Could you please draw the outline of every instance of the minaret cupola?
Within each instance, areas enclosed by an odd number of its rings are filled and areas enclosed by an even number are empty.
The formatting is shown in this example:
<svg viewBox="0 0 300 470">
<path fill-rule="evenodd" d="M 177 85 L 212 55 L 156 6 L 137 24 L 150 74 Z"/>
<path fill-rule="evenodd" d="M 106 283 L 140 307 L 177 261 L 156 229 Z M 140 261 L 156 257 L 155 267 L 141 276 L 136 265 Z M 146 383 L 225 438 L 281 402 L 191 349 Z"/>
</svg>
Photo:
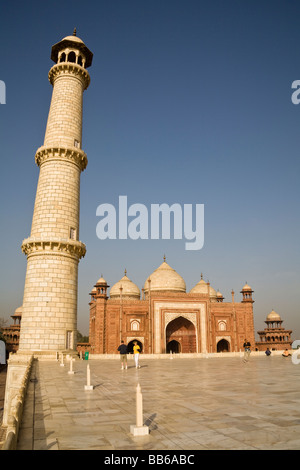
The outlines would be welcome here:
<svg viewBox="0 0 300 470">
<path fill-rule="evenodd" d="M 253 292 L 254 292 L 250 286 L 246 283 L 243 287 L 241 291 L 242 295 L 243 295 L 243 299 L 242 301 L 243 303 L 246 302 L 254 303 L 254 301 L 252 297 Z"/>
<path fill-rule="evenodd" d="M 51 59 L 56 63 L 64 63 L 62 62 L 75 63 L 84 68 L 88 68 L 92 63 L 93 54 L 87 47 L 81 39 L 76 36 L 76 29 L 75 27 L 73 34 L 64 38 L 59 42 L 52 47 L 51 55 Z"/>
</svg>

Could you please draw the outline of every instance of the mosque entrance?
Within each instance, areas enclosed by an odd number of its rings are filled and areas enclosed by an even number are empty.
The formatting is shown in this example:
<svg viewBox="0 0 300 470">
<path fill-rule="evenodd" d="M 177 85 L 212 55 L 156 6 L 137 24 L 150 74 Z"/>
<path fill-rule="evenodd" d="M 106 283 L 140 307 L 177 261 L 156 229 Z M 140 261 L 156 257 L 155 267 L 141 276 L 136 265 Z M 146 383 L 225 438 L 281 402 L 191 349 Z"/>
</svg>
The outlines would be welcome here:
<svg viewBox="0 0 300 470">
<path fill-rule="evenodd" d="M 127 346 L 127 353 L 129 354 L 133 354 L 133 350 L 134 342 L 136 341 L 139 347 L 140 347 L 140 352 L 139 350 L 140 354 L 143 350 L 143 344 L 138 340 L 134 339 L 134 340 L 130 341 Z"/>
<path fill-rule="evenodd" d="M 217 352 L 229 352 L 230 350 L 230 345 L 228 341 L 224 339 L 221 339 L 217 344 Z"/>
<path fill-rule="evenodd" d="M 170 352 L 171 349 L 173 353 L 174 352 L 189 353 L 196 353 L 196 334 L 195 327 L 192 322 L 181 316 L 172 321 L 167 325 L 166 332 L 166 352 Z"/>
</svg>

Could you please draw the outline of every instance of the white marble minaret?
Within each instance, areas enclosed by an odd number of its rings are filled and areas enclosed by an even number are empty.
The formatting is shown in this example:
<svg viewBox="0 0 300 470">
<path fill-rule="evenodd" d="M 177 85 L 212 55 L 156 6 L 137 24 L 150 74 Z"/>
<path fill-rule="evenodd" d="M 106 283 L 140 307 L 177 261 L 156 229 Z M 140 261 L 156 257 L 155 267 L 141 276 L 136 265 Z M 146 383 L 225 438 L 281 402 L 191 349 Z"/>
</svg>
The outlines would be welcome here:
<svg viewBox="0 0 300 470">
<path fill-rule="evenodd" d="M 75 30 L 72 36 L 67 36 L 52 47 L 51 59 L 55 62 L 48 75 L 49 80 L 53 87 L 52 97 L 43 146 L 37 150 L 35 160 L 40 169 L 30 237 L 23 241 L 22 250 L 27 256 L 27 268 L 24 292 L 19 348 L 19 353 L 28 352 L 54 353 L 58 351 L 73 351 L 76 347 L 78 264 L 81 257 L 85 255 L 86 247 L 79 239 L 80 173 L 86 168 L 87 158 L 82 148 L 82 112 L 83 92 L 89 86 L 90 78 L 87 68 L 91 65 L 93 54 L 77 36 Z"/>
</svg>

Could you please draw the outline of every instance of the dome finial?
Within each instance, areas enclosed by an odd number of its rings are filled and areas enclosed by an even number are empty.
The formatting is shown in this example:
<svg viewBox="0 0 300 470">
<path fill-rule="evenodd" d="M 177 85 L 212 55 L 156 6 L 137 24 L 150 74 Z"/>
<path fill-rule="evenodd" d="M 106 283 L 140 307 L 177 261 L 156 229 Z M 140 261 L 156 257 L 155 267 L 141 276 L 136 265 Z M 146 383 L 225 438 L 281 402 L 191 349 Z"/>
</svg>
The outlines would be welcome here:
<svg viewBox="0 0 300 470">
<path fill-rule="evenodd" d="M 164 262 L 166 262 L 166 258 L 165 254 L 163 258 Z"/>
<path fill-rule="evenodd" d="M 125 267 L 124 273 L 125 277 L 127 275 L 127 271 Z"/>
<path fill-rule="evenodd" d="M 74 28 L 73 35 L 74 36 L 76 36 L 76 28 Z"/>
<path fill-rule="evenodd" d="M 201 273 L 201 279 L 203 279 L 203 273 Z"/>
</svg>

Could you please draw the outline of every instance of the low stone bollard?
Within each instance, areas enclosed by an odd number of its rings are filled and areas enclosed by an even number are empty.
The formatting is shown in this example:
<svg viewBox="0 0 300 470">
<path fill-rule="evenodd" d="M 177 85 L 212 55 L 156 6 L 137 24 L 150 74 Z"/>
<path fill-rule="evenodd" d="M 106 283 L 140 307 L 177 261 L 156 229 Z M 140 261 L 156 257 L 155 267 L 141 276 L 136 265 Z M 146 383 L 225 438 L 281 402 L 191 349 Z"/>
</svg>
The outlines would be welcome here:
<svg viewBox="0 0 300 470">
<path fill-rule="evenodd" d="M 84 390 L 93 390 L 93 385 L 91 385 L 90 376 L 90 368 L 88 364 L 87 366 L 87 385 L 84 386 Z"/>
<path fill-rule="evenodd" d="M 136 425 L 131 425 L 130 428 L 130 432 L 135 436 L 143 436 L 149 434 L 149 427 L 143 424 L 143 402 L 141 388 L 139 382 L 136 389 Z"/>
<path fill-rule="evenodd" d="M 72 375 L 74 374 L 73 367 L 73 360 L 74 359 L 70 358 L 70 368 L 68 372 L 68 374 Z"/>
</svg>

